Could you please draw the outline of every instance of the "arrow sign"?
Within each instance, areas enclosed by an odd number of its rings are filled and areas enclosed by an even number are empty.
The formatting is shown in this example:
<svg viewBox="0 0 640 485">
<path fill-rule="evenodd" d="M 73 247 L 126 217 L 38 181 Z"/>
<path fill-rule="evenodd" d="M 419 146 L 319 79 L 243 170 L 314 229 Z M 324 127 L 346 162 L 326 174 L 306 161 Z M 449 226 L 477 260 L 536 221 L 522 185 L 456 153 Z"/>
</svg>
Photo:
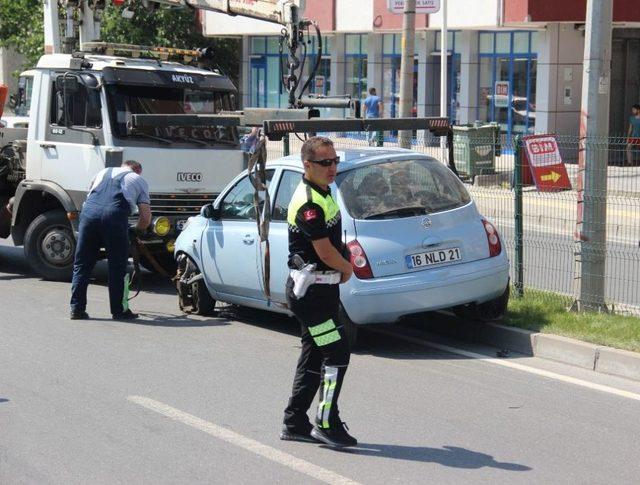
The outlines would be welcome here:
<svg viewBox="0 0 640 485">
<path fill-rule="evenodd" d="M 561 178 L 561 174 L 558 173 L 552 170 L 549 174 L 543 175 L 540 177 L 542 181 L 551 181 L 555 183 Z"/>
<path fill-rule="evenodd" d="M 527 161 L 536 186 L 539 191 L 550 191 L 571 190 L 571 183 L 559 149 L 557 141 L 554 135 L 528 135 L 523 138 L 524 145 Z"/>
</svg>

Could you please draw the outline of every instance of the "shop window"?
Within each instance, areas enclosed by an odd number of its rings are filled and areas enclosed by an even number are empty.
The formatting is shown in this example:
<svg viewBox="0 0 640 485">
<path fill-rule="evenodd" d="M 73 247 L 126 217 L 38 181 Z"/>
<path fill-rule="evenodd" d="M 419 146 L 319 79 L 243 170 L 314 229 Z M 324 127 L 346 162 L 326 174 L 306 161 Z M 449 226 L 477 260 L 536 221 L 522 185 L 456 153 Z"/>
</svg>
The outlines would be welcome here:
<svg viewBox="0 0 640 485">
<path fill-rule="evenodd" d="M 514 35 L 514 44 L 513 51 L 516 53 L 528 53 L 530 48 L 529 42 L 530 36 L 530 32 L 515 32 Z"/>
<path fill-rule="evenodd" d="M 251 40 L 251 53 L 254 54 L 264 54 L 264 53 L 266 49 L 266 42 L 265 37 L 252 37 Z"/>
<path fill-rule="evenodd" d="M 494 54 L 494 39 L 495 33 L 480 33 L 480 54 Z"/>
<path fill-rule="evenodd" d="M 504 53 L 509 54 L 511 51 L 511 32 L 499 32 L 495 34 L 496 36 L 495 53 Z"/>
<path fill-rule="evenodd" d="M 275 37 L 271 36 L 273 37 L 268 37 L 266 41 L 266 50 L 267 54 L 279 54 L 279 37 Z M 286 53 L 286 49 L 285 47 L 285 51 Z"/>
</svg>

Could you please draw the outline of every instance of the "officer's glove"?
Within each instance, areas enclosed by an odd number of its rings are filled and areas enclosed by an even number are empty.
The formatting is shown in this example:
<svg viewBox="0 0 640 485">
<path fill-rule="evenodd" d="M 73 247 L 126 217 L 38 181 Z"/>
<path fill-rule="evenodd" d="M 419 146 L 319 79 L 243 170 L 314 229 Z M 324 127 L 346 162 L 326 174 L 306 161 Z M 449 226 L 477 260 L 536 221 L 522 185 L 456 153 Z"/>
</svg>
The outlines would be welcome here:
<svg viewBox="0 0 640 485">
<path fill-rule="evenodd" d="M 300 269 L 296 270 L 292 270 L 291 275 L 294 282 L 293 292 L 295 297 L 299 299 L 304 297 L 309 287 L 310 286 L 315 283 L 315 277 L 314 272 L 317 264 L 307 264 Z"/>
</svg>

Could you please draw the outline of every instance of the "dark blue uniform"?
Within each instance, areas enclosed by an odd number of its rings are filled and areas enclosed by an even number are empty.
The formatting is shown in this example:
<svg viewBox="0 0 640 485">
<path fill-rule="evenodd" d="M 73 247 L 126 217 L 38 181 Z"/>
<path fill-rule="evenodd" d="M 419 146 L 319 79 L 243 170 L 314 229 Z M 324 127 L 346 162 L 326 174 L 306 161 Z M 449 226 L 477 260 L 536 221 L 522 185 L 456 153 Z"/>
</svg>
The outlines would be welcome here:
<svg viewBox="0 0 640 485">
<path fill-rule="evenodd" d="M 112 179 L 113 168 L 107 169 L 100 182 L 90 192 L 80 214 L 79 232 L 75 257 L 72 282 L 71 311 L 77 313 L 86 311 L 87 289 L 90 276 L 98 258 L 100 248 L 105 247 L 108 260 L 108 283 L 111 314 L 116 315 L 125 312 L 129 308 L 125 288 L 128 284 L 128 278 L 126 274 L 129 251 L 128 226 L 128 219 L 130 212 L 130 206 L 122 191 L 122 184 L 124 177 L 129 171 L 119 173 Z"/>
</svg>

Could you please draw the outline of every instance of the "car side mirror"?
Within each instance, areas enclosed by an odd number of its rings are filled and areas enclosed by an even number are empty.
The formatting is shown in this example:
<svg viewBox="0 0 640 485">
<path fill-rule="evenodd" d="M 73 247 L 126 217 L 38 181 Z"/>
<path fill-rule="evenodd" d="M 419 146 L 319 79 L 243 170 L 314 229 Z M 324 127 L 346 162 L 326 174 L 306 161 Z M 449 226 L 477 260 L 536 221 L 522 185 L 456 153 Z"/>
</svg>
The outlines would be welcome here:
<svg viewBox="0 0 640 485">
<path fill-rule="evenodd" d="M 206 218 L 209 219 L 216 220 L 220 219 L 220 209 L 213 206 L 213 204 L 207 204 L 201 208 L 201 215 Z"/>
</svg>

